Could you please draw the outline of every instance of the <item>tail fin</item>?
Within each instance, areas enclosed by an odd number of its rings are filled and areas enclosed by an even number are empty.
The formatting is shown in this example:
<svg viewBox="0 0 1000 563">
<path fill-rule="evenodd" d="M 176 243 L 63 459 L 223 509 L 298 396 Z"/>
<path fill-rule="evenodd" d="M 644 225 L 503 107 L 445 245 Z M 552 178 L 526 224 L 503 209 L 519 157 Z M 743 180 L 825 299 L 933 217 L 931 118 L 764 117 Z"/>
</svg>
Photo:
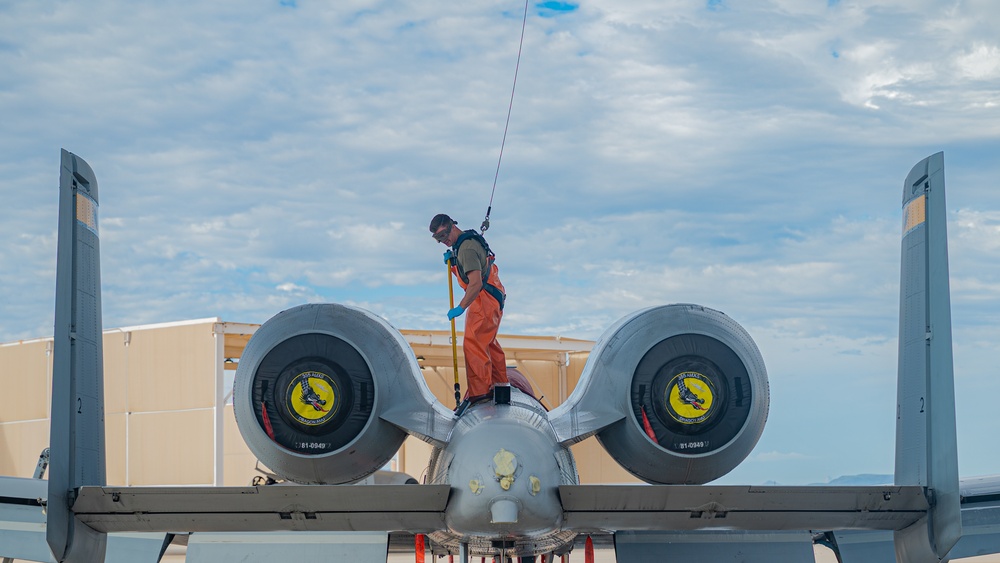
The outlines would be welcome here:
<svg viewBox="0 0 1000 563">
<path fill-rule="evenodd" d="M 56 561 L 104 561 L 106 537 L 78 521 L 71 510 L 77 488 L 82 485 L 106 485 L 104 430 L 103 363 L 98 224 L 97 220 L 98 194 L 96 178 L 88 163 L 64 149 L 61 154 L 52 394 L 50 433 L 50 462 L 46 536 Z"/>
<path fill-rule="evenodd" d="M 894 534 L 897 559 L 903 561 L 937 561 L 943 558 L 962 535 L 958 482 L 957 451 L 946 219 L 944 166 L 943 153 L 939 152 L 921 161 L 909 172 L 903 187 L 903 212 L 895 476 L 896 485 L 919 485 L 925 487 L 931 496 L 931 509 L 927 516 L 908 528 Z"/>
</svg>

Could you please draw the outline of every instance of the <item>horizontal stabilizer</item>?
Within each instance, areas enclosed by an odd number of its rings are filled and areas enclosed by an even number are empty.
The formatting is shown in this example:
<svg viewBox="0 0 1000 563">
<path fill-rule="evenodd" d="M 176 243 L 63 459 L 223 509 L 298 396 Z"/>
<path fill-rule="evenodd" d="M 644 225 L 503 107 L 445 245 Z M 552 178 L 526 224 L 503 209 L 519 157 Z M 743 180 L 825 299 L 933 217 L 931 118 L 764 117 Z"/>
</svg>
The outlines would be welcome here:
<svg viewBox="0 0 1000 563">
<path fill-rule="evenodd" d="M 594 530 L 697 530 L 713 528 L 744 530 L 831 530 L 857 528 L 897 530 L 909 527 L 923 516 L 929 508 L 922 488 L 893 486 L 859 487 L 824 486 L 820 487 L 769 486 L 765 487 L 703 485 L 699 486 L 671 485 L 654 486 L 636 485 L 609 486 L 591 485 L 564 485 L 559 488 L 567 528 L 579 531 Z"/>
<path fill-rule="evenodd" d="M 274 485 L 249 487 L 83 487 L 73 507 L 74 512 L 80 521 L 101 532 L 153 531 L 225 532 L 254 531 L 386 531 L 405 530 L 423 532 L 445 529 L 444 514 L 450 491 L 449 485 Z"/>
</svg>

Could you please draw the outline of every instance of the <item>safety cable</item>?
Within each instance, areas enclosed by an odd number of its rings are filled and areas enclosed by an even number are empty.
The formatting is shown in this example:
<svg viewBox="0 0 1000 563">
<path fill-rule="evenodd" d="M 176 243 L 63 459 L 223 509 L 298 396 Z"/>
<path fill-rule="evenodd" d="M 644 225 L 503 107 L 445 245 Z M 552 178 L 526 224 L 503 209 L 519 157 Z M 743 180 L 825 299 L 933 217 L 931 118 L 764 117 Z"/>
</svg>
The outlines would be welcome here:
<svg viewBox="0 0 1000 563">
<path fill-rule="evenodd" d="M 508 130 L 515 90 L 517 77 L 522 50 L 525 30 L 528 7 L 528 0 L 525 3 L 521 34 L 519 44 L 518 53 L 507 116 L 493 185 L 487 211 L 480 230 L 485 233 L 488 229 L 490 225 L 490 216 L 497 182 L 502 159 L 503 151 Z"/>
</svg>

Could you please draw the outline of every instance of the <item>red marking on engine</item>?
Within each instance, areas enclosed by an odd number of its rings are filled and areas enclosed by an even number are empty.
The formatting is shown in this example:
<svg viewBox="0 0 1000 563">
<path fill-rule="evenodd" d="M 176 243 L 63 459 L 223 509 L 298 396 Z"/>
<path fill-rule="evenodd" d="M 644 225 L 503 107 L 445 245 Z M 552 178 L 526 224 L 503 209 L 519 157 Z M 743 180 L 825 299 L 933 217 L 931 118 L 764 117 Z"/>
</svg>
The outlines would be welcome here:
<svg viewBox="0 0 1000 563">
<path fill-rule="evenodd" d="M 649 438 L 654 442 L 658 443 L 655 433 L 652 428 L 643 406 L 641 409 L 642 421 L 644 430 Z"/>
<path fill-rule="evenodd" d="M 274 441 L 276 441 L 275 435 L 266 409 L 266 403 L 262 403 L 262 417 L 264 425 L 264 428 L 268 436 Z"/>
</svg>

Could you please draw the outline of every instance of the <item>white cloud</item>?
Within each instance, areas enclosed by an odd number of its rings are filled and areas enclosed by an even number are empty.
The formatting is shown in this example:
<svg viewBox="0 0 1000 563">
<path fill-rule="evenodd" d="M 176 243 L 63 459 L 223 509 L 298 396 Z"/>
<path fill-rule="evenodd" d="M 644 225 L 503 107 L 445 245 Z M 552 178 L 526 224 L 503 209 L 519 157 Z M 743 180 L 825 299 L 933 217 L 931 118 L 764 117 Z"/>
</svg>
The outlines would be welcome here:
<svg viewBox="0 0 1000 563">
<path fill-rule="evenodd" d="M 287 282 L 277 285 L 276 287 L 279 291 L 293 293 L 300 293 L 304 292 L 308 289 L 293 283 Z"/>
<path fill-rule="evenodd" d="M 1000 49 L 995 45 L 977 44 L 966 54 L 958 56 L 957 63 L 960 73 L 965 77 L 978 80 L 1000 79 Z"/>
</svg>

